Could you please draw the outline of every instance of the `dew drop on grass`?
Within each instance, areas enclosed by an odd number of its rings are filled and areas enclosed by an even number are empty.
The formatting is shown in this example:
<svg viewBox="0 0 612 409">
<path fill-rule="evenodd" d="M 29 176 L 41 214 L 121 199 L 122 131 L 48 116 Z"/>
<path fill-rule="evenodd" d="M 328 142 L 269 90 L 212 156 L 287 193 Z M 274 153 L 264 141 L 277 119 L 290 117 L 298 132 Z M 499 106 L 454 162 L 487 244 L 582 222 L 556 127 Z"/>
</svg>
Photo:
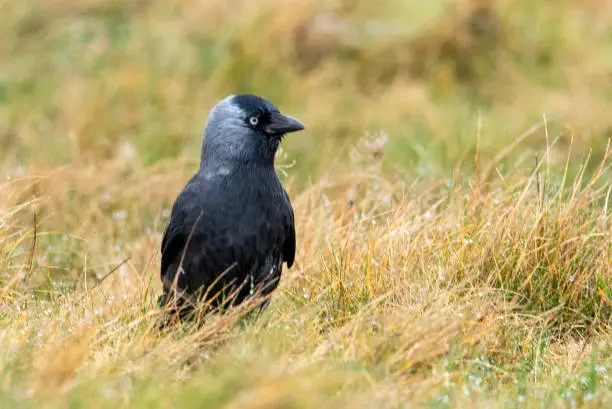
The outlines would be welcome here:
<svg viewBox="0 0 612 409">
<path fill-rule="evenodd" d="M 119 221 L 125 220 L 126 219 L 128 215 L 127 211 L 123 210 L 118 211 L 114 212 L 112 216 L 114 220 Z"/>
<path fill-rule="evenodd" d="M 325 207 L 328 207 L 332 204 L 331 203 L 328 197 L 326 196 L 328 195 L 322 194 L 323 204 L 324 202 Z"/>
</svg>

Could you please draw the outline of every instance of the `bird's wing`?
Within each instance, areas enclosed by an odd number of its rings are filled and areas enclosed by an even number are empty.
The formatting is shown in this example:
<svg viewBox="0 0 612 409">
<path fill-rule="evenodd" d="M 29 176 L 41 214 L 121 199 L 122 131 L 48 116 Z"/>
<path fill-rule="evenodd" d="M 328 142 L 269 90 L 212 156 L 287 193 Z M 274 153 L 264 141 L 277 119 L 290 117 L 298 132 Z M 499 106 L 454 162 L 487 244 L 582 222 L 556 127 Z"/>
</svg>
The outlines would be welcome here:
<svg viewBox="0 0 612 409">
<path fill-rule="evenodd" d="M 165 230 L 161 245 L 161 280 L 165 276 L 170 266 L 176 259 L 179 253 L 186 243 L 186 239 L 180 227 L 182 223 L 178 222 L 175 217 L 171 218 L 170 222 Z"/>
<path fill-rule="evenodd" d="M 198 203 L 197 198 L 193 191 L 192 186 L 194 180 L 193 177 L 183 190 L 178 196 L 173 206 L 169 223 L 164 233 L 161 245 L 161 279 L 168 273 L 168 269 L 180 259 L 189 236 L 190 231 L 195 221 L 191 215 Z"/>
<path fill-rule="evenodd" d="M 237 248 L 231 244 L 232 239 L 238 240 L 237 236 L 228 233 L 235 231 L 234 227 L 236 210 L 231 201 L 221 200 L 217 186 L 205 182 L 196 175 L 178 196 L 173 206 L 170 221 L 162 239 L 161 273 L 162 280 L 173 281 L 181 263 L 184 270 L 178 284 L 180 288 L 197 288 L 213 281 L 224 271 L 228 281 L 233 278 L 232 274 L 236 274 L 235 269 L 231 267 L 235 260 L 240 265 L 250 263 L 248 251 L 252 248 Z"/>
<path fill-rule="evenodd" d="M 283 244 L 283 252 L 282 256 L 289 269 L 293 265 L 295 257 L 296 243 L 295 226 L 293 209 L 292 208 L 289 197 L 286 191 L 283 189 L 284 194 L 286 201 L 286 205 L 288 209 L 289 215 L 288 219 L 286 223 L 287 234 L 287 238 Z"/>
</svg>

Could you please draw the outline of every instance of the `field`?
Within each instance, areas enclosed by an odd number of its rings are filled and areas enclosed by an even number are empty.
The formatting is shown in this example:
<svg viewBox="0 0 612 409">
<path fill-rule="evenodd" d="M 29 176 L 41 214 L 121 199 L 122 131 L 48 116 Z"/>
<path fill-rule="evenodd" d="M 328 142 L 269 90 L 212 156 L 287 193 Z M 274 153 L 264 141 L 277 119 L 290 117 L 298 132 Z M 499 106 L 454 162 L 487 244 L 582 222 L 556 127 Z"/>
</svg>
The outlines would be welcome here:
<svg viewBox="0 0 612 409">
<path fill-rule="evenodd" d="M 0 0 L 0 391 L 0 408 L 267 408 L 612 408 L 612 188 L 609 157 L 612 132 L 612 5 L 609 1 L 457 0 L 412 1 L 306 0 L 80 0 Z M 198 167 L 202 132 L 209 111 L 218 100 L 231 93 L 259 93 L 305 124 L 306 131 L 287 136 L 277 160 L 278 172 L 291 197 L 296 216 L 297 250 L 295 266 L 287 269 L 267 311 L 258 319 L 244 318 L 240 310 L 207 318 L 200 327 L 187 324 L 158 331 L 159 247 L 174 198 Z"/>
</svg>

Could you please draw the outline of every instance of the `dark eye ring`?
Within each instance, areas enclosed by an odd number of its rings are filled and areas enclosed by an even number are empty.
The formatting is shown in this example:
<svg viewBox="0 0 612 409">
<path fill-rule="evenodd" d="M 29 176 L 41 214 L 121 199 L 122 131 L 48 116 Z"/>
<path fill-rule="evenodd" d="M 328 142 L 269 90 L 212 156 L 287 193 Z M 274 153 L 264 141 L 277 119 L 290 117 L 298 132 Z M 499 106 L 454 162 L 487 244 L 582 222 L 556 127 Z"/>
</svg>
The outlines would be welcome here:
<svg viewBox="0 0 612 409">
<path fill-rule="evenodd" d="M 249 118 L 249 122 L 252 126 L 256 126 L 259 122 L 259 119 L 258 118 L 253 116 Z"/>
</svg>

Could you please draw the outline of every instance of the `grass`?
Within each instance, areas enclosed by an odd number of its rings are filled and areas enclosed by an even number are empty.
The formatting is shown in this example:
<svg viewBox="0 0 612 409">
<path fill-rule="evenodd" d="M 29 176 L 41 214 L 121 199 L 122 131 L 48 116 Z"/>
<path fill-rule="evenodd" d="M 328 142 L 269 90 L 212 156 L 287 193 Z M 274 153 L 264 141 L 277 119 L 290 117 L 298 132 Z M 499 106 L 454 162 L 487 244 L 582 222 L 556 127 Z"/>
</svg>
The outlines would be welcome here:
<svg viewBox="0 0 612 409">
<path fill-rule="evenodd" d="M 0 186 L 0 407 L 41 408 L 202 408 L 329 408 L 564 407 L 607 408 L 612 402 L 612 331 L 612 189 L 609 176 L 612 51 L 612 13 L 607 2 L 457 1 L 414 2 L 282 1 L 55 1 L 2 2 L 0 33 L 0 165 L 4 181 Z M 242 319 L 239 312 L 209 318 L 200 329 L 188 325 L 158 332 L 159 245 L 173 199 L 196 168 L 206 111 L 225 94 L 237 92 L 260 93 L 308 125 L 305 133 L 286 138 L 278 160 L 279 172 L 295 206 L 298 247 L 295 267 L 286 270 L 268 311 L 258 320 Z"/>
</svg>

